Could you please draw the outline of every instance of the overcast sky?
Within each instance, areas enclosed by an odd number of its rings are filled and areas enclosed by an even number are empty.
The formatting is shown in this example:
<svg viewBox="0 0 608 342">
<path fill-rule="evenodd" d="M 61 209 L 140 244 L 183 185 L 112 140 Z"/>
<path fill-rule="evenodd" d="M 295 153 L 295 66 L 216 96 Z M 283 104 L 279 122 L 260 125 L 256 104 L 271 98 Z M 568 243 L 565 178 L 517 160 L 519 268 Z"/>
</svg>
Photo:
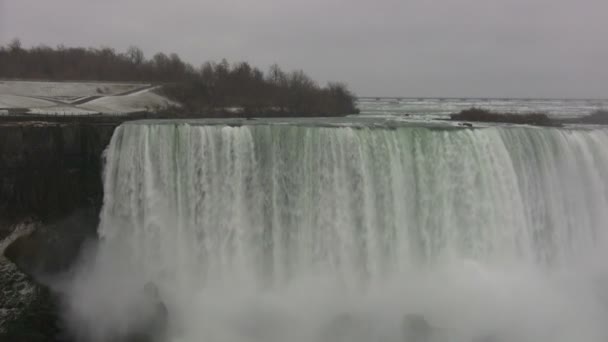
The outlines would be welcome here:
<svg viewBox="0 0 608 342">
<path fill-rule="evenodd" d="M 142 47 L 148 57 L 158 51 L 175 52 L 194 65 L 224 57 L 231 61 L 246 60 L 265 69 L 275 61 L 286 69 L 302 69 L 321 82 L 332 80 L 345 81 L 359 95 L 420 96 L 556 97 L 608 98 L 608 0 L 299 0 L 14 0 L 0 0 L 0 42 L 5 43 L 18 36 L 25 46 L 44 44 L 53 46 L 62 43 L 68 46 L 110 46 L 122 51 L 132 44 Z"/>
</svg>

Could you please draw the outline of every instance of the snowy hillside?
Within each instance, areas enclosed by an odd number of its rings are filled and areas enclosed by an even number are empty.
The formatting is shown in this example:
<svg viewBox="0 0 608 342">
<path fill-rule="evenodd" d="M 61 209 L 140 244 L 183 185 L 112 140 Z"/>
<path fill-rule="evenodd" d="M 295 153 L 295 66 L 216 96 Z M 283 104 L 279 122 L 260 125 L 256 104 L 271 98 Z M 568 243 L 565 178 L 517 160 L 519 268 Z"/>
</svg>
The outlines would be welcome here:
<svg viewBox="0 0 608 342">
<path fill-rule="evenodd" d="M 125 92 L 132 91 L 148 84 L 124 83 L 81 82 L 54 82 L 32 81 L 0 81 L 0 94 L 7 94 L 38 97 L 54 97 L 59 98 L 78 97 L 82 97 L 100 95 L 116 95 Z"/>
<path fill-rule="evenodd" d="M 112 114 L 124 114 L 162 108 L 177 104 L 154 92 L 155 87 L 149 84 L 135 83 L 74 82 L 11 81 L 0 80 L 0 113 L 4 115 L 12 110 L 20 113 L 41 114 L 75 115 Z"/>
</svg>

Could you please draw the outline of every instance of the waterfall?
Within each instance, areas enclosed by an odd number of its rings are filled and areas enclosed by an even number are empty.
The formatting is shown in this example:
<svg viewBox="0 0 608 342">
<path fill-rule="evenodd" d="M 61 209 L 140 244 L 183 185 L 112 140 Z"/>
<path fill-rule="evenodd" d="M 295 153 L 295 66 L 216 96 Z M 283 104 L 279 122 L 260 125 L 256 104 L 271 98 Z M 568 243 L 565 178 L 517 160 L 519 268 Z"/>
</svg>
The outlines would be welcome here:
<svg viewBox="0 0 608 342">
<path fill-rule="evenodd" d="M 128 123 L 118 127 L 105 154 L 104 199 L 99 232 L 102 241 L 89 267 L 78 276 L 73 288 L 72 313 L 84 327 L 93 325 L 97 337 L 110 330 L 125 329 L 132 311 L 134 294 L 149 280 L 158 285 L 171 314 L 172 341 L 250 341 L 240 328 L 265 316 L 289 332 L 271 328 L 284 341 L 314 342 L 326 323 L 344 311 L 365 319 L 376 339 L 399 339 L 399 322 L 405 313 L 422 313 L 437 329 L 436 341 L 466 341 L 483 334 L 497 335 L 505 341 L 604 341 L 608 335 L 608 268 L 604 263 L 608 241 L 608 130 L 501 127 L 478 129 L 438 129 L 419 127 L 325 127 L 301 124 L 206 125 L 177 123 Z M 98 319 L 102 312 L 112 319 Z"/>
</svg>

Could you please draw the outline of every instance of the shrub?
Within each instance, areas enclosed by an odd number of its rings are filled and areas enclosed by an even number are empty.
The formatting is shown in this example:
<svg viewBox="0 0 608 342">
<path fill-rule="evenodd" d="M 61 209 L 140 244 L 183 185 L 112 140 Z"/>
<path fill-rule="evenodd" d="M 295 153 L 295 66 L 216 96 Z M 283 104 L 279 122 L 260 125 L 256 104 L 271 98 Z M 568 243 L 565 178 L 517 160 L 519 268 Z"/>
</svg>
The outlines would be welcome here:
<svg viewBox="0 0 608 342">
<path fill-rule="evenodd" d="M 487 122 L 525 124 L 543 126 L 560 126 L 561 124 L 557 121 L 553 120 L 543 113 L 526 113 L 522 114 L 514 113 L 499 113 L 490 111 L 485 109 L 474 108 L 467 109 L 455 114 L 450 115 L 451 120 L 464 121 Z"/>
</svg>

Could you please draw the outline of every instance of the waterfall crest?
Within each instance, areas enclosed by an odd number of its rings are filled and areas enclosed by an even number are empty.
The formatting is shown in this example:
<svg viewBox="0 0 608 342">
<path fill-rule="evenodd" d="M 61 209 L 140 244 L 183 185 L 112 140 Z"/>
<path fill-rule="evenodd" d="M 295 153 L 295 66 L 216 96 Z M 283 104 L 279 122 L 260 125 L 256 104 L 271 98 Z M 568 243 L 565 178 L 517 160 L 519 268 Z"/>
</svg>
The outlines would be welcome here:
<svg viewBox="0 0 608 342">
<path fill-rule="evenodd" d="M 501 127 L 449 130 L 423 128 L 317 127 L 302 125 L 256 125 L 242 126 L 136 123 L 119 126 L 107 150 L 104 183 L 105 196 L 99 232 L 102 239 L 96 268 L 77 284 L 83 296 L 87 285 L 110 273 L 116 284 L 132 289 L 151 279 L 158 284 L 173 314 L 177 340 L 219 340 L 236 333 L 231 322 L 252 309 L 279 312 L 299 323 L 289 338 L 308 342 L 323 323 L 341 311 L 358 312 L 371 319 L 377 331 L 393 331 L 403 312 L 423 312 L 437 325 L 444 326 L 453 341 L 487 331 L 513 333 L 517 341 L 599 341 L 607 335 L 601 319 L 608 317 L 601 301 L 605 265 L 601 262 L 607 242 L 608 199 L 608 131 Z M 86 310 L 75 304 L 75 315 L 86 316 Z"/>
</svg>

